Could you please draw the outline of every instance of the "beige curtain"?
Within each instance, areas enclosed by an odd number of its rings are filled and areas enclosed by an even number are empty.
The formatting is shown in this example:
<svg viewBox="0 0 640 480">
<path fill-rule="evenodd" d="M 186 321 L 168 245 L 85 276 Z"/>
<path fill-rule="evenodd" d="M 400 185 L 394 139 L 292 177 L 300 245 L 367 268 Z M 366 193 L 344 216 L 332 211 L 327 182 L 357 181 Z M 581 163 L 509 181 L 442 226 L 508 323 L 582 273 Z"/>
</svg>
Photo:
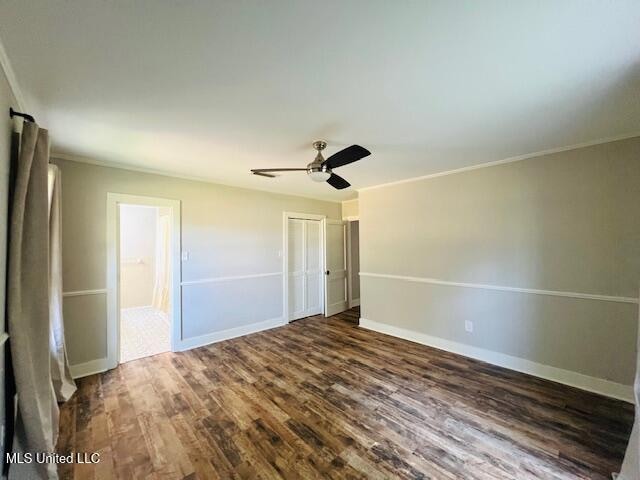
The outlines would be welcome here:
<svg viewBox="0 0 640 480">
<path fill-rule="evenodd" d="M 11 208 L 9 229 L 7 309 L 12 358 L 18 401 L 18 407 L 13 446 L 14 452 L 53 452 L 58 429 L 58 407 L 51 377 L 51 365 L 49 349 L 49 281 L 47 273 L 49 269 L 49 216 L 47 191 L 49 148 L 48 132 L 29 122 L 24 123 L 18 159 L 15 166 L 15 177 Z M 55 465 L 30 463 L 26 464 L 13 464 L 9 470 L 9 479 L 57 478 Z"/>
<path fill-rule="evenodd" d="M 638 335 L 636 375 L 634 385 L 635 409 L 635 419 L 629 442 L 627 448 L 624 460 L 618 480 L 636 480 L 640 479 L 640 329 Z M 640 323 L 640 310 L 639 312 L 639 325 Z"/>
<path fill-rule="evenodd" d="M 158 217 L 157 225 L 156 240 L 155 279 L 152 301 L 152 306 L 156 309 L 160 310 L 168 314 L 169 310 L 170 268 L 170 237 L 171 227 L 170 223 L 171 217 L 169 213 L 161 212 Z"/>
<path fill-rule="evenodd" d="M 56 165 L 48 165 L 48 196 L 49 218 L 49 298 L 51 374 L 55 393 L 58 402 L 63 402 L 68 400 L 77 389 L 70 373 L 65 342 L 63 319 L 62 261 L 61 246 L 61 182 L 60 171 Z"/>
</svg>

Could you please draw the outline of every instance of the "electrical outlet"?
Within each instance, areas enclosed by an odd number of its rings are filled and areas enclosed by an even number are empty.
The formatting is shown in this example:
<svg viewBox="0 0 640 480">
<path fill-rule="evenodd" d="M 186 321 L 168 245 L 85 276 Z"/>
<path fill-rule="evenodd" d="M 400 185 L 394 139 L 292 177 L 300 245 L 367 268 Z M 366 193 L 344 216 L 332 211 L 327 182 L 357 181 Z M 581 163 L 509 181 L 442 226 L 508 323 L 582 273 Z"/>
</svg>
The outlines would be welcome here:
<svg viewBox="0 0 640 480">
<path fill-rule="evenodd" d="M 469 320 L 466 320 L 465 323 L 465 328 L 466 332 L 472 333 L 473 331 L 473 322 Z"/>
<path fill-rule="evenodd" d="M 183 251 L 181 255 L 181 260 L 184 261 L 185 261 L 189 260 L 189 252 L 187 251 Z"/>
</svg>

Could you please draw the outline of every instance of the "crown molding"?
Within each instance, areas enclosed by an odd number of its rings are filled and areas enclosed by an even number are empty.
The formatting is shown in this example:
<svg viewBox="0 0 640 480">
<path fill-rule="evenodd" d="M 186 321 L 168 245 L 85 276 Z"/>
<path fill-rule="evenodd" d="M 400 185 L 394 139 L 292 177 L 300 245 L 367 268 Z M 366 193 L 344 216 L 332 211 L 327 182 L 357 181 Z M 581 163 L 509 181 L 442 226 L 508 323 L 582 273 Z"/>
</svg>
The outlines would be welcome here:
<svg viewBox="0 0 640 480">
<path fill-rule="evenodd" d="M 416 177 L 409 178 L 356 189 L 359 193 L 365 191 L 419 181 L 485 168 L 516 162 L 542 156 L 598 145 L 638 137 L 640 137 L 640 131 L 633 132 L 604 138 L 572 145 L 554 148 L 493 161 L 478 164 Z"/>
<path fill-rule="evenodd" d="M 179 179 L 229 187 L 262 192 L 277 195 L 302 198 L 331 203 L 341 204 L 343 200 L 338 200 L 295 194 L 278 192 L 271 190 L 250 187 L 209 179 L 205 177 L 191 176 L 144 167 L 138 167 L 122 163 L 92 159 L 87 157 L 73 155 L 61 153 L 51 152 L 50 157 L 53 159 L 93 165 L 102 167 L 119 169 Z"/>
<path fill-rule="evenodd" d="M 3 43 L 0 37 L 0 67 L 3 71 L 17 104 L 17 107 L 22 111 L 27 111 L 28 109 L 25 100 L 25 98 L 20 87 Z"/>
</svg>

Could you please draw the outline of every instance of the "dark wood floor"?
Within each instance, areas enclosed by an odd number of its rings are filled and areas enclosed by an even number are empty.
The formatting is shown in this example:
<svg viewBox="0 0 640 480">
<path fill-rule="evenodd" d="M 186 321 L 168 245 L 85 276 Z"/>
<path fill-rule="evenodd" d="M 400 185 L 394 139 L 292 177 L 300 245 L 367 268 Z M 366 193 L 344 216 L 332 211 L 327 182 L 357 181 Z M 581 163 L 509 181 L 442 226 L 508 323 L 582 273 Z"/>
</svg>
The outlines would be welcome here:
<svg viewBox="0 0 640 480">
<path fill-rule="evenodd" d="M 59 452 L 101 452 L 102 461 L 96 465 L 60 466 L 61 478 L 144 479 L 286 478 L 290 479 L 341 478 L 528 479 L 610 478 L 609 473 L 619 468 L 632 423 L 633 409 L 630 405 L 394 338 L 361 329 L 349 321 L 358 317 L 353 312 L 326 319 L 314 316 L 283 327 L 177 354 L 168 353 L 127 363 L 110 372 L 81 379 L 76 396 L 62 408 Z"/>
</svg>

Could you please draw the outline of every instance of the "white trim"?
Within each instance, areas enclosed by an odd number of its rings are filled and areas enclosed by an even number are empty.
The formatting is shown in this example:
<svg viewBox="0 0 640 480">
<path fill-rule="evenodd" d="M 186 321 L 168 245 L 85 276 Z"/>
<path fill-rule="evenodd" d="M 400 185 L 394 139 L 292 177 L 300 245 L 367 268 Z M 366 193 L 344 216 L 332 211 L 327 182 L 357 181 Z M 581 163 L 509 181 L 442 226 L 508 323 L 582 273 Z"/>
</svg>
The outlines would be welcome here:
<svg viewBox="0 0 640 480">
<path fill-rule="evenodd" d="M 119 204 L 128 204 L 170 208 L 172 221 L 171 230 L 171 275 L 170 302 L 172 311 L 170 316 L 171 330 L 171 351 L 177 351 L 182 338 L 181 269 L 181 202 L 177 200 L 108 192 L 106 205 L 107 211 L 107 235 L 106 239 L 107 251 L 107 352 L 108 368 L 115 368 L 119 363 L 119 344 L 120 312 L 119 277 L 120 262 L 119 245 Z"/>
<path fill-rule="evenodd" d="M 5 48 L 1 39 L 0 40 L 0 66 L 4 72 L 6 78 L 10 88 L 12 91 L 19 109 L 24 112 L 28 110 L 22 90 L 20 87 Z"/>
<path fill-rule="evenodd" d="M 205 177 L 185 175 L 175 172 L 168 171 L 145 167 L 141 167 L 117 162 L 98 160 L 86 157 L 67 154 L 63 153 L 51 152 L 49 158 L 109 168 L 113 168 L 142 173 L 203 183 L 231 187 L 253 191 L 258 191 L 275 195 L 303 198 L 326 202 L 341 204 L 341 200 L 327 198 L 325 197 L 305 195 L 298 193 L 284 193 L 280 191 L 243 185 Z"/>
<path fill-rule="evenodd" d="M 432 278 L 385 274 L 365 272 L 360 272 L 361 277 L 381 278 L 413 282 L 478 289 L 502 291 L 541 295 L 604 301 L 622 303 L 639 304 L 639 298 L 584 293 L 576 292 L 535 289 L 494 285 L 459 282 L 455 282 Z"/>
<path fill-rule="evenodd" d="M 214 283 L 239 280 L 269 277 L 282 275 L 282 272 L 268 272 L 270 273 L 253 274 L 233 276 L 222 277 L 218 277 L 206 278 L 197 280 L 183 281 L 181 284 L 182 286 L 197 285 L 197 284 Z"/>
<path fill-rule="evenodd" d="M 109 368 L 109 366 L 107 358 L 102 358 L 75 365 L 70 365 L 70 372 L 73 378 L 76 379 L 99 373 L 106 372 Z"/>
<path fill-rule="evenodd" d="M 347 297 L 348 307 L 352 309 L 353 304 L 352 289 L 353 291 L 352 283 L 353 279 L 352 264 L 351 237 L 352 236 L 351 229 L 351 221 L 347 220 L 344 217 L 342 221 L 346 221 L 346 251 L 347 273 Z"/>
<path fill-rule="evenodd" d="M 4 345 L 9 338 L 9 334 L 6 332 L 2 332 L 0 335 L 0 346 Z"/>
<path fill-rule="evenodd" d="M 108 293 L 106 288 L 103 289 L 81 290 L 75 291 L 71 291 L 63 292 L 63 297 L 71 297 L 80 296 L 95 295 L 104 294 Z"/>
<path fill-rule="evenodd" d="M 289 282 L 288 249 L 288 229 L 289 219 L 315 220 L 321 222 L 321 232 L 324 232 L 326 217 L 325 215 L 311 214 L 295 212 L 291 212 L 283 211 L 283 234 L 282 263 L 283 267 L 282 271 L 283 297 L 283 303 L 282 307 L 283 317 L 288 323 L 290 317 L 288 296 Z M 325 259 L 325 249 L 324 234 L 321 234 L 321 258 Z M 320 282 L 323 286 L 323 291 L 322 295 L 323 299 L 322 305 L 324 305 L 324 297 L 326 297 L 326 292 L 324 289 L 324 282 Z M 323 259 L 322 272 L 326 270 Z"/>
<path fill-rule="evenodd" d="M 359 221 L 359 216 L 346 216 L 341 219 L 344 221 L 352 222 L 350 221 Z"/>
<path fill-rule="evenodd" d="M 237 327 L 236 327 L 195 337 L 184 339 L 180 342 L 179 350 L 182 351 L 200 347 L 226 340 L 266 330 L 283 326 L 288 323 L 281 317 L 280 317 Z"/>
<path fill-rule="evenodd" d="M 233 328 L 196 337 L 185 339 L 180 341 L 175 351 L 183 351 L 254 333 L 286 325 L 286 322 L 281 318 L 277 318 L 255 323 L 247 325 Z M 107 358 L 102 358 L 87 362 L 70 366 L 70 370 L 73 378 L 75 379 L 107 371 L 111 368 Z M 135 308 L 145 308 L 143 307 L 132 307 Z"/>
<path fill-rule="evenodd" d="M 348 287 L 349 281 L 348 276 L 347 253 L 347 228 L 348 222 L 341 220 L 326 219 L 324 223 L 323 242 L 325 246 L 324 257 L 324 268 L 325 272 L 329 269 L 327 262 L 327 254 L 328 248 L 327 233 L 328 225 L 336 225 L 342 227 L 343 268 L 338 270 L 333 269 L 331 275 L 341 272 L 344 276 L 344 301 L 340 301 L 329 305 L 329 281 L 331 280 L 329 275 L 324 276 L 325 303 L 324 310 L 325 317 L 329 317 L 342 312 L 349 308 Z"/>
<path fill-rule="evenodd" d="M 357 189 L 358 192 L 403 184 L 454 174 L 461 173 L 478 169 L 501 165 L 520 161 L 528 159 L 582 148 L 623 140 L 638 137 L 640 136 L 640 131 L 636 131 L 615 136 L 589 141 L 567 146 L 548 149 L 498 160 L 472 165 L 450 170 L 389 182 Z"/>
<path fill-rule="evenodd" d="M 352 296 L 352 283 L 351 248 L 351 222 L 346 220 L 343 216 L 342 220 L 346 222 L 345 227 L 345 244 L 346 264 L 347 286 L 347 303 L 349 308 L 351 308 Z"/>
<path fill-rule="evenodd" d="M 353 280 L 352 264 L 351 237 L 352 236 L 351 229 L 352 225 L 351 224 L 352 221 L 359 221 L 357 220 L 347 220 L 347 272 L 348 278 L 347 282 L 348 292 L 348 307 L 352 308 L 360 305 L 360 298 L 353 298 L 353 288 L 352 284 Z M 360 246 L 359 237 L 358 239 L 358 252 Z M 350 217 L 346 217 L 347 219 Z"/>
<path fill-rule="evenodd" d="M 312 214 L 296 212 L 287 212 L 283 212 L 286 219 L 292 218 L 290 219 L 312 220 L 321 221 L 326 219 L 326 215 L 318 214 Z"/>
<path fill-rule="evenodd" d="M 573 387 L 633 403 L 633 387 L 567 370 L 545 365 L 521 358 L 465 344 L 390 325 L 369 320 L 361 317 L 359 327 L 400 338 L 492 364 L 498 366 L 567 385 Z"/>
</svg>

